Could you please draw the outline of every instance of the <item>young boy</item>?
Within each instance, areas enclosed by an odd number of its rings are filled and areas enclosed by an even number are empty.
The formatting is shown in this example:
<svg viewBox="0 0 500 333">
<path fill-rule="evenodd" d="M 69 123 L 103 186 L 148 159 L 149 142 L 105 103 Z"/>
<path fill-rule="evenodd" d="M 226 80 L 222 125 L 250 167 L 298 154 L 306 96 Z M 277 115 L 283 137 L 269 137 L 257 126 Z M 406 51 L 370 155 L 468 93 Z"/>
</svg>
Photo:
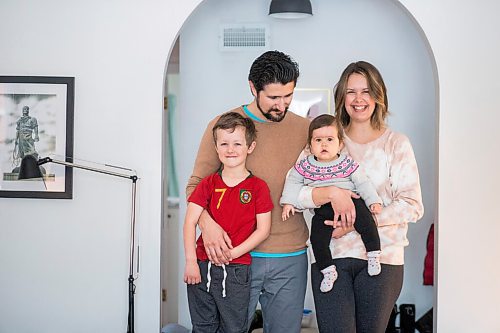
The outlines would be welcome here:
<svg viewBox="0 0 500 333">
<path fill-rule="evenodd" d="M 216 151 L 223 166 L 218 172 L 203 178 L 189 198 L 184 227 L 184 242 L 186 261 L 184 279 L 187 284 L 189 309 L 194 332 L 247 332 L 248 308 L 250 293 L 250 269 L 251 258 L 248 252 L 268 237 L 271 224 L 271 211 L 273 207 L 269 189 L 264 181 L 254 176 L 246 168 L 246 158 L 255 148 L 256 129 L 253 121 L 235 112 L 229 112 L 222 115 L 214 125 L 213 130 Z M 205 251 L 202 235 L 196 240 L 196 224 L 203 210 L 207 210 L 210 215 L 227 233 L 233 246 L 231 250 L 231 260 L 229 264 L 218 266 L 211 264 Z"/>
</svg>

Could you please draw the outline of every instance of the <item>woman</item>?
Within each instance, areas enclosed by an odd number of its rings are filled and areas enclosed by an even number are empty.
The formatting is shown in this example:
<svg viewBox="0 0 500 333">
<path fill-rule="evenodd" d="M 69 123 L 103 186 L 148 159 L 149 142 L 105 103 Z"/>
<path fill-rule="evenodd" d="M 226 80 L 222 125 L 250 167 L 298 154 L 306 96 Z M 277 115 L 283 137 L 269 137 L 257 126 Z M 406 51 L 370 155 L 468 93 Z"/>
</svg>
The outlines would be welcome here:
<svg viewBox="0 0 500 333">
<path fill-rule="evenodd" d="M 338 227 L 332 236 L 336 239 L 332 248 L 332 254 L 338 273 L 338 278 L 331 292 L 322 293 L 319 288 L 323 276 L 314 263 L 311 268 L 313 291 L 319 328 L 321 332 L 364 333 L 384 333 L 391 311 L 401 291 L 403 280 L 404 248 L 408 243 L 406 236 L 409 222 L 416 222 L 423 215 L 423 208 L 417 166 L 411 144 L 406 136 L 392 131 L 386 126 L 385 121 L 388 114 L 386 87 L 378 70 L 369 63 L 361 61 L 351 64 L 344 70 L 334 90 L 336 115 L 345 131 L 345 150 L 363 167 L 374 184 L 383 202 L 383 210 L 375 216 L 381 241 L 381 254 L 382 272 L 377 276 L 368 276 L 366 252 L 358 232 L 351 232 L 355 214 L 350 197 L 356 195 L 348 191 L 332 187 L 311 189 L 313 196 L 301 194 L 301 198 L 312 198 L 316 207 L 331 201 L 337 217 L 341 216 L 341 221 L 331 224 Z"/>
</svg>

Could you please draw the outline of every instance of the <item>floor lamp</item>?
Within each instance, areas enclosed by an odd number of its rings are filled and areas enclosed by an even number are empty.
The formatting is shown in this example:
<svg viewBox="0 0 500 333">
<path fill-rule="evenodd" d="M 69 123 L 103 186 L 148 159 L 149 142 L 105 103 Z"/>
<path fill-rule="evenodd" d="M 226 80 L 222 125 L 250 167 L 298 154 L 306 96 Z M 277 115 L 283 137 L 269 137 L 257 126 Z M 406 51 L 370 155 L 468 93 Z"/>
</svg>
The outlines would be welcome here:
<svg viewBox="0 0 500 333">
<path fill-rule="evenodd" d="M 43 174 L 40 168 L 41 165 L 48 163 L 52 163 L 62 165 L 73 168 L 81 169 L 123 178 L 129 178 L 132 182 L 132 196 L 131 219 L 131 228 L 129 262 L 128 291 L 128 305 L 129 305 L 127 333 L 134 333 L 134 300 L 135 288 L 133 272 L 134 268 L 135 246 L 136 209 L 136 188 L 138 178 L 134 171 L 127 169 L 122 169 L 134 174 L 129 174 L 117 172 L 76 164 L 77 163 L 63 161 L 47 157 L 38 160 L 32 155 L 27 155 L 22 159 L 18 178 L 20 180 L 24 179 L 41 178 L 43 179 Z"/>
</svg>

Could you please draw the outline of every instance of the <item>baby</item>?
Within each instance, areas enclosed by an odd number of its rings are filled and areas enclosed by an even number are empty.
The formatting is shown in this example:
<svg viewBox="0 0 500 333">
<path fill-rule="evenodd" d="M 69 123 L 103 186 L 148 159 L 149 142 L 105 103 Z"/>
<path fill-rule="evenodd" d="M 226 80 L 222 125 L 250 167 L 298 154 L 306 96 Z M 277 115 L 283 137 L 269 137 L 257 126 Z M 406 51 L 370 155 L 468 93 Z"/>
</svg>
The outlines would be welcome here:
<svg viewBox="0 0 500 333">
<path fill-rule="evenodd" d="M 368 263 L 368 274 L 372 276 L 380 274 L 381 270 L 380 259 L 380 240 L 375 222 L 372 214 L 379 214 L 382 209 L 382 201 L 376 191 L 374 186 L 351 157 L 340 153 L 343 146 L 343 130 L 332 115 L 324 114 L 315 118 L 309 126 L 308 144 L 312 154 L 299 161 L 288 173 L 280 203 L 283 207 L 282 216 L 284 222 L 292 214 L 298 206 L 297 199 L 301 188 L 305 185 L 314 187 L 333 186 L 353 191 L 360 195 L 361 199 L 353 199 L 356 211 L 355 229 L 360 235 L 367 251 Z M 333 220 L 334 214 L 331 204 L 327 203 L 314 210 L 314 215 L 312 219 L 310 239 L 316 262 L 323 275 L 320 290 L 325 293 L 331 290 L 338 275 L 334 263 L 329 246 L 333 227 L 324 224 L 324 220 Z"/>
</svg>

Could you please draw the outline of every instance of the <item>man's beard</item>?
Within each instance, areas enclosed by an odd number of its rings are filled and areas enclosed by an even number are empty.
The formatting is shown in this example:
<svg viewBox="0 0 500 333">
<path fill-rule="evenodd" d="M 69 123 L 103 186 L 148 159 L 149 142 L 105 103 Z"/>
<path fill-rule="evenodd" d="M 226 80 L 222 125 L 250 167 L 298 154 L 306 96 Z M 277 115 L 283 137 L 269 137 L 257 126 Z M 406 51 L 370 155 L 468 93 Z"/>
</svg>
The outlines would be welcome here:
<svg viewBox="0 0 500 333">
<path fill-rule="evenodd" d="M 285 108 L 284 112 L 278 115 L 274 115 L 270 112 L 277 111 L 279 111 L 280 110 L 272 109 L 265 113 L 260 106 L 258 99 L 257 97 L 256 101 L 256 104 L 258 108 L 264 117 L 269 120 L 274 122 L 278 122 L 282 121 L 285 117 L 287 112 L 288 112 L 288 107 Z"/>
</svg>

